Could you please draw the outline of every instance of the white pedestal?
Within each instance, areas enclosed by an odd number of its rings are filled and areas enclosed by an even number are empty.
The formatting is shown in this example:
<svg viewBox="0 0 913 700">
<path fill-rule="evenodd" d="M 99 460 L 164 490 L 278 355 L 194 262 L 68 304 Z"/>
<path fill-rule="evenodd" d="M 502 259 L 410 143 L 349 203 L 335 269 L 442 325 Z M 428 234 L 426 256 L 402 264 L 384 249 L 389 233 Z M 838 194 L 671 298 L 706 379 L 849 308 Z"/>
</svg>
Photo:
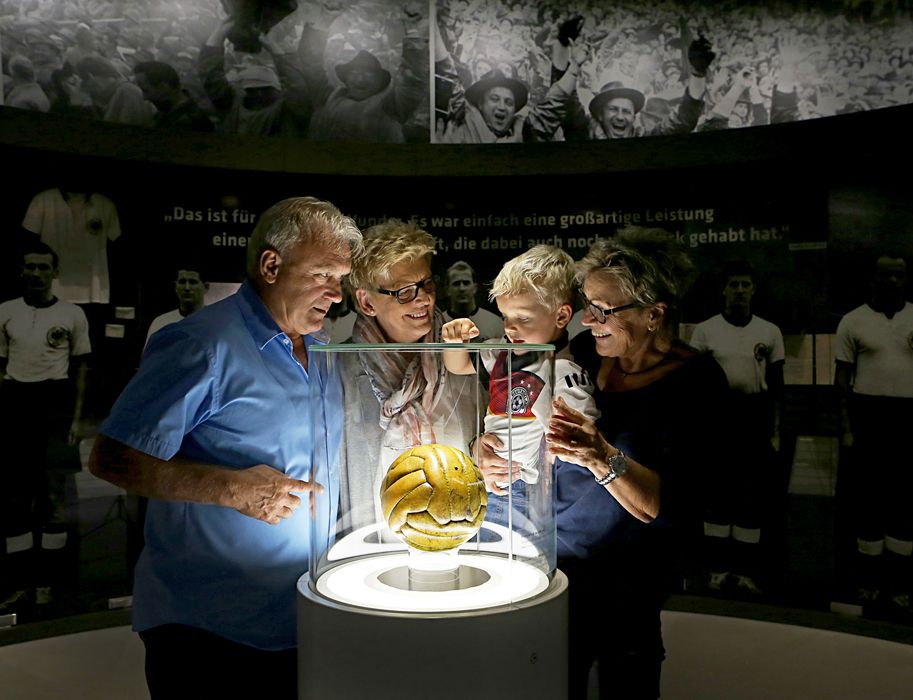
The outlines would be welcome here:
<svg viewBox="0 0 913 700">
<path fill-rule="evenodd" d="M 335 601 L 316 591 L 306 573 L 298 582 L 299 699 L 306 700 L 398 700 L 423 697 L 435 700 L 503 700 L 507 698 L 546 698 L 560 700 L 567 698 L 567 671 L 568 605 L 567 578 L 557 570 L 544 591 L 519 602 L 486 608 L 427 612 L 392 612 Z M 419 592 L 424 598 L 435 593 Z"/>
</svg>

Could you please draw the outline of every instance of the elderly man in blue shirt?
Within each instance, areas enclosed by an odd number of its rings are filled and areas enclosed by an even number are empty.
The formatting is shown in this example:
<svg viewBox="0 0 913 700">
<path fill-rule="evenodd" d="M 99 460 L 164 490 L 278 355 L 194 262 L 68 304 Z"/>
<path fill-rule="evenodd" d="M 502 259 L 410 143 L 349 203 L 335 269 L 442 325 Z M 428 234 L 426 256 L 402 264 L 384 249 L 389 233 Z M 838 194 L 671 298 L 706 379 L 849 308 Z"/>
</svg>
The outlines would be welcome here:
<svg viewBox="0 0 913 700">
<path fill-rule="evenodd" d="M 248 242 L 247 279 L 236 294 L 161 330 L 148 343 L 139 370 L 114 405 L 97 438 L 90 461 L 91 473 L 150 500 L 145 525 L 145 546 L 135 570 L 133 626 L 146 644 L 146 677 L 152 698 L 239 696 L 267 692 L 272 697 L 296 698 L 296 580 L 308 568 L 309 515 L 299 495 L 321 490 L 311 479 L 312 428 L 308 398 L 308 348 L 317 341 L 329 305 L 341 300 L 341 282 L 362 243 L 356 224 L 330 204 L 306 196 L 281 201 L 262 214 Z"/>
</svg>

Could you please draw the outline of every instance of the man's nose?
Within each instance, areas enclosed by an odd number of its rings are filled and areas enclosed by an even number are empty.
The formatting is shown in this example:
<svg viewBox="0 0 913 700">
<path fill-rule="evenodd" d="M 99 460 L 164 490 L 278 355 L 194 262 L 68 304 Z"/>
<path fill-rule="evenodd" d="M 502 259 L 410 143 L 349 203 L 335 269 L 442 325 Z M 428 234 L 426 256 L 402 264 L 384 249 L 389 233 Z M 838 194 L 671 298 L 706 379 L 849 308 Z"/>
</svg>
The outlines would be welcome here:
<svg viewBox="0 0 913 700">
<path fill-rule="evenodd" d="M 335 303 L 341 301 L 343 297 L 342 292 L 342 285 L 341 280 L 330 280 L 327 289 L 327 298 L 331 299 Z"/>
</svg>

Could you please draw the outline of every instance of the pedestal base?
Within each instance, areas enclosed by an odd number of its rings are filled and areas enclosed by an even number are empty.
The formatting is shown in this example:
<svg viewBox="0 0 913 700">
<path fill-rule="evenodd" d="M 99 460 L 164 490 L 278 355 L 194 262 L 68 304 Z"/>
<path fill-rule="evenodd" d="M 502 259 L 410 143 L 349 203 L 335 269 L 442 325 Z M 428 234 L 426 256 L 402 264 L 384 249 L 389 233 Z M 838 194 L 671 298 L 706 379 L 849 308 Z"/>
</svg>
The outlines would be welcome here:
<svg viewBox="0 0 913 700">
<path fill-rule="evenodd" d="M 303 700 L 400 700 L 416 696 L 439 700 L 503 700 L 507 698 L 545 698 L 561 700 L 567 697 L 568 590 L 566 576 L 557 570 L 545 591 L 516 604 L 476 610 L 412 613 L 377 610 L 333 601 L 315 591 L 307 574 L 298 581 L 299 698 Z"/>
</svg>

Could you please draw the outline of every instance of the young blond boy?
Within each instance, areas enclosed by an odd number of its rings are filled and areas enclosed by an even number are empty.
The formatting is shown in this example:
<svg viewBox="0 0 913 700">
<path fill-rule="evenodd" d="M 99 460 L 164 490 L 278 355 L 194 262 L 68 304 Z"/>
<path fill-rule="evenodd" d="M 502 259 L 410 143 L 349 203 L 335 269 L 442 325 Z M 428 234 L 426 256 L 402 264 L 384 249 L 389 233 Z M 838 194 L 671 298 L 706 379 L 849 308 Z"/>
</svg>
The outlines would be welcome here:
<svg viewBox="0 0 913 700">
<path fill-rule="evenodd" d="M 574 262 L 567 253 L 554 246 L 538 245 L 503 265 L 493 284 L 489 297 L 496 303 L 504 321 L 505 341 L 516 344 L 551 344 L 555 346 L 554 384 L 550 383 L 547 353 L 527 351 L 520 347 L 510 351 L 481 350 L 479 354 L 483 367 L 479 368 L 480 376 L 488 382 L 490 399 L 484 422 L 486 434 L 494 434 L 503 446 L 495 451 L 500 456 L 521 464 L 519 479 L 528 484 L 537 483 L 545 455 L 544 438 L 551 412 L 552 399 L 562 397 L 568 404 L 594 420 L 598 415 L 593 398 L 593 386 L 584 370 L 574 363 L 569 352 L 567 326 L 573 315 L 573 301 L 576 288 Z M 462 318 L 445 323 L 442 329 L 442 340 L 449 343 L 464 343 L 479 335 L 479 330 L 470 319 Z M 444 353 L 444 364 L 452 374 L 471 374 L 477 372 L 467 350 L 449 350 Z M 505 495 L 507 482 L 487 485 L 495 495 Z"/>
</svg>

